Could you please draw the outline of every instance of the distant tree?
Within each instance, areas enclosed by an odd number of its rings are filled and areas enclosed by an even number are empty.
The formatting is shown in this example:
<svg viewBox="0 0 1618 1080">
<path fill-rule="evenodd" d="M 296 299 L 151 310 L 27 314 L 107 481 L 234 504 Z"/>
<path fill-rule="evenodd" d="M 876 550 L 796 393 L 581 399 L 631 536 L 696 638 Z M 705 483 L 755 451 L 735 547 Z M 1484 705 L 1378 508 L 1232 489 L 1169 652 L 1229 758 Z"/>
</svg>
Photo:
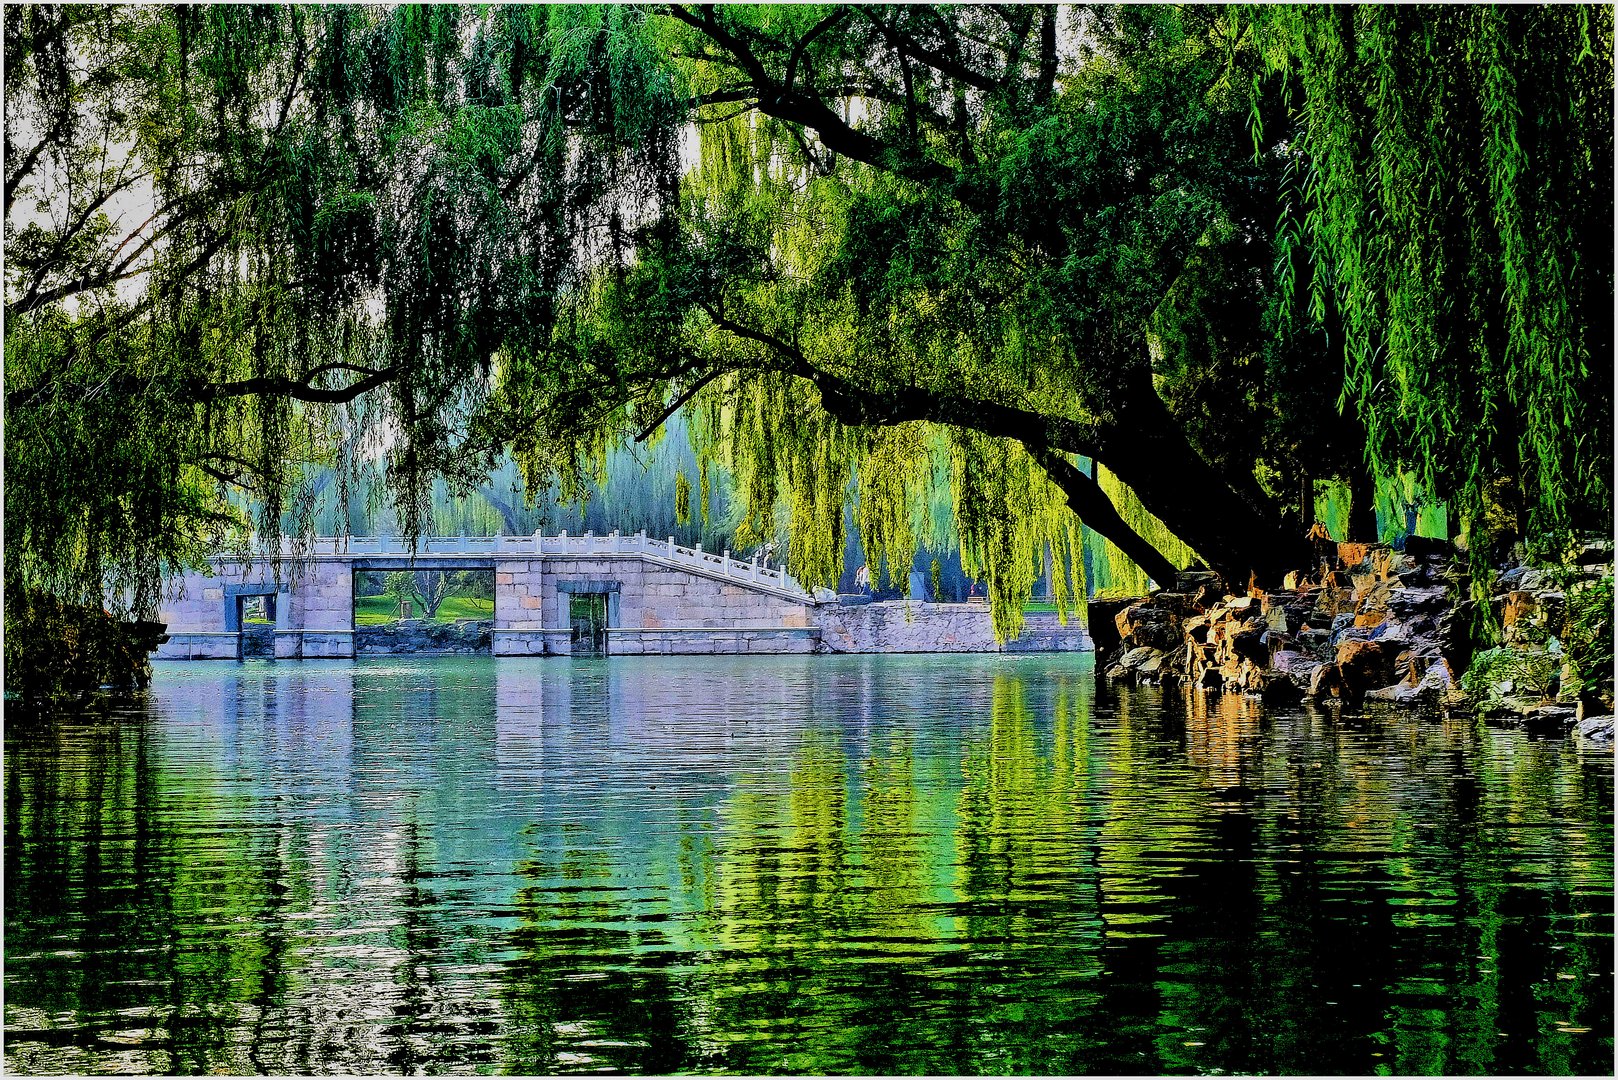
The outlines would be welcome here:
<svg viewBox="0 0 1618 1080">
<path fill-rule="evenodd" d="M 486 601 L 492 603 L 494 598 L 494 581 L 492 572 L 479 570 L 454 571 L 450 576 L 451 582 L 451 594 Z"/>
<path fill-rule="evenodd" d="M 450 595 L 455 573 L 438 570 L 419 570 L 411 574 L 411 582 L 414 595 L 421 605 L 424 619 L 433 619 L 445 598 Z"/>
<path fill-rule="evenodd" d="M 397 571 L 386 574 L 386 595 L 393 598 L 396 608 L 402 615 L 405 610 L 407 602 L 414 602 L 416 594 L 414 575 L 406 571 Z"/>
</svg>

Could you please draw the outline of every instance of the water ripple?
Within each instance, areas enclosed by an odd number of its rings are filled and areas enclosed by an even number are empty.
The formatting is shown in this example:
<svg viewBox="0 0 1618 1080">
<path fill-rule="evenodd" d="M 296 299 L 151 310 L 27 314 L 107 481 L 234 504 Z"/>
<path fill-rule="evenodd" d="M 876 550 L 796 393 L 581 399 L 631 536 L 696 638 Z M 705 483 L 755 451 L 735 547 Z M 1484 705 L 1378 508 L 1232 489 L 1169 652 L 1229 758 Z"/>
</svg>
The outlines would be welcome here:
<svg viewBox="0 0 1618 1080">
<path fill-rule="evenodd" d="M 1088 657 L 961 656 L 403 661 L 165 665 L 141 708 L 6 720 L 5 1066 L 16 1073 L 248 1073 L 441 1072 L 1609 1074 L 1612 1063 L 1612 758 L 1560 740 L 1391 713 L 1341 719 L 1307 708 L 1270 712 L 1248 701 L 1149 691 L 1098 693 Z"/>
</svg>

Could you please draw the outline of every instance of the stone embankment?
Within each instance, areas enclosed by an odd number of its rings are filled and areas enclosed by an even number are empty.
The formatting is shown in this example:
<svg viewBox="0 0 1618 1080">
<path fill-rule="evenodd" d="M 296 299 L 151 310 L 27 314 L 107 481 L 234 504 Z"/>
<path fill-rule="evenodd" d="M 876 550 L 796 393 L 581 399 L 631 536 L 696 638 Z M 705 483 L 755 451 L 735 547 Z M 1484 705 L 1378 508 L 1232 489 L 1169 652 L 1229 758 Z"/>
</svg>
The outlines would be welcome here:
<svg viewBox="0 0 1618 1080">
<path fill-rule="evenodd" d="M 355 650 L 358 655 L 394 654 L 435 655 L 476 654 L 490 652 L 493 626 L 493 619 L 434 622 L 411 619 L 383 625 L 360 627 L 355 630 Z"/>
<path fill-rule="evenodd" d="M 817 612 L 821 651 L 850 653 L 967 652 L 1025 652 L 1086 651 L 1092 647 L 1089 635 L 1076 618 L 1063 627 L 1053 613 L 1027 614 L 1022 635 L 1001 645 L 995 640 L 989 606 L 981 603 L 938 603 L 898 600 L 869 603 L 823 604 Z"/>
<path fill-rule="evenodd" d="M 1418 705 L 1573 728 L 1591 741 L 1610 741 L 1612 731 L 1610 670 L 1601 689 L 1581 683 L 1562 645 L 1582 632 L 1574 608 L 1589 612 L 1589 599 L 1611 595 L 1612 546 L 1603 540 L 1583 545 L 1563 566 L 1552 569 L 1512 568 L 1496 574 L 1491 595 L 1499 631 L 1496 648 L 1483 650 L 1473 636 L 1478 622 L 1473 600 L 1455 598 L 1454 552 L 1445 541 L 1410 538 L 1401 552 L 1383 544 L 1339 543 L 1313 575 L 1290 574 L 1281 589 L 1226 595 L 1211 572 L 1182 572 L 1174 589 L 1112 607 L 1092 602 L 1092 627 L 1105 677 L 1123 683 L 1189 686 L 1255 695 L 1277 702 L 1314 698 Z M 1102 639 L 1101 629 L 1116 629 L 1116 639 Z M 1610 637 L 1610 610 L 1600 631 Z M 1592 589 L 1582 606 L 1576 598 Z"/>
</svg>

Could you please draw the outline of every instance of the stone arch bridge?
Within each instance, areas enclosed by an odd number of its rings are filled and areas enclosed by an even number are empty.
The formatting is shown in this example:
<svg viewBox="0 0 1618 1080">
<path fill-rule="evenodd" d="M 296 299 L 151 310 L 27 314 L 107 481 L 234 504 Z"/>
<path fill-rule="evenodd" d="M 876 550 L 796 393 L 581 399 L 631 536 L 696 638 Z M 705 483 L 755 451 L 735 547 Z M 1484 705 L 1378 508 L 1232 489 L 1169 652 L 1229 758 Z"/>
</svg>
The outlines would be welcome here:
<svg viewBox="0 0 1618 1080">
<path fill-rule="evenodd" d="M 170 637 L 155 653 L 158 659 L 237 659 L 243 655 L 243 608 L 249 597 L 264 597 L 273 615 L 273 655 L 279 659 L 355 657 L 354 580 L 358 571 L 433 570 L 488 570 L 495 576 L 492 651 L 496 656 L 572 655 L 578 638 L 570 611 L 579 606 L 594 612 L 589 624 L 602 630 L 590 643 L 608 655 L 721 653 L 1083 651 L 1093 647 L 1082 625 L 1061 625 L 1053 614 L 1029 614 L 1023 636 L 1002 646 L 994 638 L 988 605 L 894 601 L 871 603 L 866 596 L 838 598 L 826 591 L 813 595 L 780 569 L 646 535 L 423 538 L 414 552 L 397 539 L 323 538 L 297 553 L 286 543 L 278 566 L 265 559 L 216 556 L 206 571 L 185 573 L 172 581 L 160 614 Z"/>
<path fill-rule="evenodd" d="M 347 658 L 355 655 L 354 576 L 357 571 L 486 570 L 494 573 L 494 655 L 570 654 L 575 648 L 569 608 L 574 596 L 598 597 L 605 619 L 606 653 L 813 652 L 819 639 L 815 599 L 784 570 L 647 537 L 647 535 L 605 535 L 421 539 L 414 553 L 400 540 L 366 538 L 316 539 L 309 551 L 296 553 L 287 545 L 278 569 L 268 561 L 216 556 L 207 572 L 187 572 L 173 582 L 160 615 L 170 638 L 155 654 L 161 659 L 239 658 L 242 653 L 242 602 L 249 597 L 265 596 L 274 615 L 274 655 L 279 658 Z"/>
</svg>

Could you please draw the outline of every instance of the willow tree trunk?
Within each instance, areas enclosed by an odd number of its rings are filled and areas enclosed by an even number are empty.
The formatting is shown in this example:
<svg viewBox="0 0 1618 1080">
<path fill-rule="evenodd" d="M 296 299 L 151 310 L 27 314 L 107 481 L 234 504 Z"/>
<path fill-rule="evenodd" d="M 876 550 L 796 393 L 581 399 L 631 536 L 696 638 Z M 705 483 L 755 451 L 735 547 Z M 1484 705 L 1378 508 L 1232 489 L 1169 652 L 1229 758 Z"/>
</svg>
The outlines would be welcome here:
<svg viewBox="0 0 1618 1080">
<path fill-rule="evenodd" d="M 1245 478 L 1225 477 L 1198 454 L 1149 384 L 1128 394 L 1127 409 L 1119 410 L 1128 422 L 1111 424 L 1104 434 L 1105 452 L 1097 458 L 1131 488 L 1143 506 L 1202 557 L 1231 587 L 1239 589 L 1253 579 L 1260 585 L 1276 585 L 1288 571 L 1309 565 L 1309 549 L 1302 531 L 1286 527 L 1283 508 L 1264 506 L 1248 488 Z"/>
</svg>

